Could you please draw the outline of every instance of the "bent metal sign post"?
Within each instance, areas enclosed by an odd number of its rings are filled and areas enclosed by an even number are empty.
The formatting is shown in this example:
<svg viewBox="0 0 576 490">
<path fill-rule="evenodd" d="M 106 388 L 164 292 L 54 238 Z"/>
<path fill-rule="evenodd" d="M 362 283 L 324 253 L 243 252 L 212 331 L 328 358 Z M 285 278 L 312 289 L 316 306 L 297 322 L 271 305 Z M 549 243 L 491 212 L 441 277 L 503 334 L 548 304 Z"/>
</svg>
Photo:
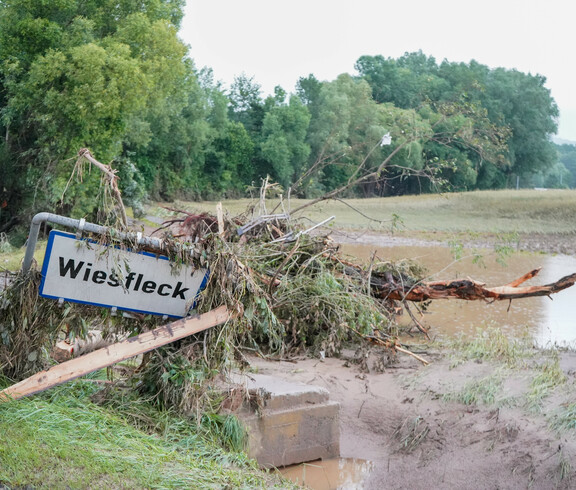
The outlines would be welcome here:
<svg viewBox="0 0 576 490">
<path fill-rule="evenodd" d="M 144 252 L 133 252 L 83 239 L 78 239 L 73 235 L 57 231 L 51 231 L 42 270 L 42 279 L 39 292 L 41 296 L 54 299 L 63 299 L 73 302 L 108 307 L 116 307 L 121 310 L 150 314 L 184 317 L 194 306 L 198 295 L 205 285 L 208 278 L 208 271 L 204 269 L 196 269 L 185 265 L 176 270 L 167 258 Z"/>
</svg>

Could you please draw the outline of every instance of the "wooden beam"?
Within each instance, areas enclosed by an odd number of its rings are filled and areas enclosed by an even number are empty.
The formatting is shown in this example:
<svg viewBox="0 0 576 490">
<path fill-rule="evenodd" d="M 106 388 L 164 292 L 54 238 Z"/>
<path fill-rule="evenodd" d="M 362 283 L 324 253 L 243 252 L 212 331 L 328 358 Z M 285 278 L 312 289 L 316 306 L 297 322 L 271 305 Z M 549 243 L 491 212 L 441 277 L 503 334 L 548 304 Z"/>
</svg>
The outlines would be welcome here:
<svg viewBox="0 0 576 490">
<path fill-rule="evenodd" d="M 232 315 L 224 305 L 216 309 L 199 316 L 178 320 L 150 331 L 100 349 L 42 371 L 5 389 L 0 392 L 0 403 L 13 399 L 31 395 L 127 359 L 144 353 L 199 332 L 223 323 L 230 319 Z"/>
</svg>

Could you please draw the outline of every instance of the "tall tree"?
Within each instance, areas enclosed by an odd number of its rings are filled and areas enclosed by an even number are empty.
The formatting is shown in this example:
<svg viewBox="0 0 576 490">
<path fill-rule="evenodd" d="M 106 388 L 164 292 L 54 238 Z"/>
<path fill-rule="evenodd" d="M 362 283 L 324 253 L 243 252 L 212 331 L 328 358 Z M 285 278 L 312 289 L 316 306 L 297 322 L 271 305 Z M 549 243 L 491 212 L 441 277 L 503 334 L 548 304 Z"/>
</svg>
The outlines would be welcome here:
<svg viewBox="0 0 576 490">
<path fill-rule="evenodd" d="M 241 75 L 235 77 L 228 94 L 230 102 L 230 118 L 235 121 L 242 123 L 250 133 L 257 133 L 260 131 L 265 111 L 261 93 L 261 86 L 255 82 L 254 78 L 241 73 Z"/>
<path fill-rule="evenodd" d="M 512 134 L 508 144 L 508 165 L 505 169 L 507 176 L 518 175 L 522 176 L 545 170 L 555 164 L 557 160 L 557 155 L 553 144 L 549 138 L 557 131 L 558 108 L 549 91 L 545 86 L 546 79 L 541 76 L 522 73 L 516 70 L 509 70 L 498 68 L 490 72 L 487 78 L 485 94 L 482 102 L 488 111 L 490 119 L 500 124 L 509 126 Z"/>
<path fill-rule="evenodd" d="M 508 132 L 509 138 L 505 152 L 499 151 L 497 158 L 486 158 L 486 154 L 478 153 L 476 144 L 468 145 L 453 141 L 450 149 L 428 144 L 428 155 L 451 162 L 453 171 L 446 174 L 457 188 L 490 188 L 502 186 L 514 175 L 527 175 L 545 170 L 555 164 L 556 156 L 549 137 L 556 132 L 557 107 L 545 85 L 544 77 L 523 74 L 515 70 L 491 69 L 474 61 L 467 63 L 452 63 L 444 61 L 439 67 L 434 60 L 418 52 L 406 54 L 397 60 L 380 56 L 362 56 L 355 65 L 362 76 L 370 84 L 374 98 L 380 102 L 390 102 L 399 107 L 427 110 L 428 105 L 434 109 L 449 104 L 459 108 L 466 120 L 473 121 L 473 130 L 479 134 L 499 134 L 500 141 Z M 501 143 L 494 140 L 491 146 L 502 149 Z M 453 117 L 449 117 L 452 125 L 458 120 Z"/>
<path fill-rule="evenodd" d="M 426 102 L 441 100 L 449 89 L 449 84 L 438 75 L 438 67 L 433 57 L 428 57 L 420 51 L 413 53 L 407 53 L 398 59 L 386 58 L 380 55 L 374 56 L 363 56 L 358 59 L 355 66 L 359 73 L 371 86 L 374 99 L 380 103 L 389 102 L 400 108 L 417 108 Z"/>
<path fill-rule="evenodd" d="M 262 156 L 266 163 L 273 178 L 285 187 L 289 186 L 305 171 L 310 149 L 306 141 L 307 132 L 310 120 L 310 112 L 297 96 L 291 96 L 287 105 L 283 101 L 281 92 L 277 90 L 274 100 L 275 104 L 266 114 L 263 121 L 260 146 Z"/>
<path fill-rule="evenodd" d="M 203 174 L 200 180 L 204 197 L 208 198 L 218 196 L 237 197 L 241 195 L 244 188 L 252 183 L 255 177 L 253 161 L 255 154 L 255 143 L 243 124 L 237 121 L 230 120 L 228 112 L 230 101 L 223 91 L 221 85 L 214 82 L 211 70 L 203 70 L 200 74 L 200 84 L 205 92 L 208 108 L 207 121 L 209 125 L 209 141 L 206 147 Z"/>
<path fill-rule="evenodd" d="M 379 167 L 382 162 L 393 150 L 395 155 L 383 173 L 377 178 L 362 182 L 361 188 L 369 195 L 376 193 L 383 195 L 390 192 L 391 176 L 397 173 L 393 166 L 416 169 L 422 169 L 422 149 L 418 141 L 419 137 L 428 134 L 430 128 L 415 111 L 400 109 L 391 104 L 378 104 L 372 97 L 371 89 L 366 81 L 355 79 L 349 75 L 343 73 L 335 81 L 323 83 L 318 97 L 317 110 L 311 120 L 308 138 L 312 150 L 310 165 L 312 171 L 308 182 L 310 195 L 344 186 L 348 182 L 355 180 L 361 175 Z M 392 138 L 390 146 L 379 146 L 385 134 L 390 134 Z M 359 189 L 347 188 L 347 193 Z"/>
<path fill-rule="evenodd" d="M 129 139 L 143 146 L 153 137 L 149 116 L 155 118 L 176 113 L 187 101 L 185 80 L 192 74 L 184 62 L 186 48 L 177 37 L 177 28 L 182 16 L 181 1 L 150 0 L 137 2 L 130 0 L 111 2 L 57 0 L 53 2 L 15 0 L 0 6 L 0 122 L 3 138 L 0 164 L 3 175 L 12 175 L 14 180 L 7 183 L 4 199 L 7 204 L 0 215 L 0 228 L 8 223 L 25 208 L 54 206 L 62 194 L 72 167 L 69 161 L 80 147 L 87 146 L 103 161 L 108 161 L 122 152 L 124 142 Z M 85 181 L 84 192 L 67 193 L 66 208 L 82 214 L 90 212 L 97 178 Z"/>
</svg>

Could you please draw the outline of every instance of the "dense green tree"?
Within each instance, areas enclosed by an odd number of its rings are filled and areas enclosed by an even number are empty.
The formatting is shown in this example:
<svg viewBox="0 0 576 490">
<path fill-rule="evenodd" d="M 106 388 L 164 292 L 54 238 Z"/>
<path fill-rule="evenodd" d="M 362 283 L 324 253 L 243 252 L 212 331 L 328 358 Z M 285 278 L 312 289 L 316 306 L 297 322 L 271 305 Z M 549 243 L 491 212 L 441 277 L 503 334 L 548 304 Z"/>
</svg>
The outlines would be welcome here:
<svg viewBox="0 0 576 490">
<path fill-rule="evenodd" d="M 491 69 L 474 61 L 467 63 L 452 63 L 445 61 L 438 67 L 434 59 L 418 52 L 406 54 L 397 60 L 376 56 L 364 56 L 359 59 L 356 66 L 360 74 L 371 86 L 374 98 L 380 102 L 390 102 L 399 107 L 418 109 L 429 105 L 434 109 L 447 103 L 454 104 L 466 119 L 473 122 L 473 128 L 479 136 L 498 133 L 500 140 L 507 131 L 509 138 L 506 151 L 502 152 L 502 144 L 494 141 L 488 145 L 479 145 L 480 140 L 469 137 L 466 145 L 460 141 L 452 141 L 450 151 L 429 143 L 427 150 L 428 156 L 445 160 L 451 163 L 452 171 L 446 172 L 446 177 L 458 188 L 491 188 L 509 185 L 510 178 L 516 175 L 527 175 L 544 171 L 555 164 L 556 158 L 549 138 L 556 130 L 557 107 L 545 85 L 544 77 L 523 74 L 515 70 Z M 498 157 L 493 153 L 490 159 L 478 149 L 488 147 L 499 148 Z M 457 120 L 450 117 L 451 125 Z"/>
<path fill-rule="evenodd" d="M 311 194 L 340 187 L 366 174 L 372 173 L 394 151 L 394 157 L 379 176 L 363 182 L 361 186 L 356 188 L 356 193 L 360 190 L 366 195 L 385 195 L 391 192 L 407 169 L 417 172 L 424 168 L 421 140 L 427 138 L 431 133 L 431 127 L 413 110 L 401 109 L 390 103 L 380 105 L 372 98 L 371 89 L 366 81 L 355 79 L 349 75 L 345 74 L 339 76 L 335 81 L 323 83 L 318 98 L 316 114 L 312 117 L 308 139 L 312 149 L 310 168 L 318 170 L 310 177 Z M 391 145 L 381 145 L 382 138 L 388 134 L 391 138 Z M 349 188 L 347 192 L 353 192 L 354 188 Z"/>
<path fill-rule="evenodd" d="M 544 77 L 522 73 L 518 71 L 500 68 L 490 71 L 485 84 L 485 92 L 482 99 L 482 104 L 488 111 L 490 119 L 499 124 L 509 126 L 512 135 L 508 143 L 507 166 L 503 167 L 508 176 L 517 175 L 525 176 L 536 172 L 543 171 L 557 163 L 557 154 L 550 138 L 557 130 L 558 108 L 545 84 L 546 81 Z"/>
<path fill-rule="evenodd" d="M 277 91 L 274 105 L 266 114 L 263 121 L 260 147 L 262 156 L 266 163 L 272 177 L 287 189 L 305 170 L 310 152 L 310 148 L 306 141 L 307 132 L 310 120 L 310 112 L 297 96 L 291 96 L 287 104 L 282 101 L 282 93 Z"/>
<path fill-rule="evenodd" d="M 317 175 L 314 185 L 320 190 L 334 188 L 343 184 L 352 174 L 355 168 L 385 132 L 385 128 L 379 126 L 377 104 L 372 100 L 370 88 L 364 81 L 356 81 L 350 76 L 345 74 L 339 76 L 335 81 L 323 83 L 318 98 L 316 112 L 311 121 L 308 139 L 311 149 L 312 158 L 311 165 L 323 168 L 322 173 Z M 355 136 L 363 134 L 360 139 Z"/>
<path fill-rule="evenodd" d="M 562 144 L 560 145 L 556 145 L 556 149 L 558 153 L 559 162 L 564 166 L 568 173 L 563 179 L 562 185 L 571 188 L 576 188 L 576 145 L 572 144 Z"/>
<path fill-rule="evenodd" d="M 250 135 L 242 123 L 230 120 L 229 115 L 230 100 L 224 93 L 220 84 L 214 82 L 211 70 L 203 70 L 200 74 L 200 83 L 203 88 L 208 108 L 207 121 L 210 127 L 210 140 L 206 147 L 203 174 L 201 180 L 201 185 L 204 190 L 205 197 L 211 197 L 225 195 L 229 197 L 239 197 L 246 186 L 251 184 L 254 178 L 254 172 L 253 161 L 255 153 L 255 145 Z"/>
<path fill-rule="evenodd" d="M 235 77 L 228 94 L 230 102 L 229 109 L 231 120 L 242 123 L 250 133 L 257 134 L 261 129 L 265 111 L 264 104 L 261 94 L 261 86 L 255 82 L 253 77 L 249 77 L 244 74 Z"/>
<path fill-rule="evenodd" d="M 374 99 L 379 102 L 389 102 L 401 108 L 417 108 L 427 102 L 441 100 L 449 90 L 449 84 L 438 75 L 438 67 L 433 57 L 428 57 L 420 51 L 415 53 L 407 53 L 397 60 L 380 56 L 361 56 L 355 66 L 359 73 L 371 86 Z"/>
<path fill-rule="evenodd" d="M 161 0 L 106 2 L 65 0 L 47 1 L 15 0 L 0 6 L 0 125 L 4 138 L 0 164 L 3 175 L 13 176 L 13 180 L 5 182 L 4 199 L 7 203 L 0 217 L 0 227 L 24 208 L 53 206 L 60 197 L 72 168 L 69 160 L 79 148 L 87 146 L 104 162 L 122 154 L 124 142 L 141 149 L 154 138 L 155 129 L 180 112 L 188 100 L 188 79 L 194 75 L 184 60 L 186 48 L 177 37 L 177 28 L 182 16 L 182 2 Z M 64 201 L 67 208 L 83 214 L 90 211 L 98 178 L 94 175 L 85 181 L 82 190 L 70 189 Z"/>
<path fill-rule="evenodd" d="M 300 77 L 296 86 L 296 92 L 304 104 L 308 107 L 311 114 L 314 114 L 321 92 L 322 84 L 312 73 L 307 77 Z"/>
<path fill-rule="evenodd" d="M 131 153 L 138 169 L 144 179 L 146 191 L 153 197 L 163 199 L 173 199 L 179 195 L 188 198 L 198 198 L 202 196 L 202 177 L 204 172 L 205 152 L 212 138 L 212 131 L 207 119 L 210 109 L 207 105 L 205 93 L 191 74 L 183 80 L 181 88 L 175 93 L 174 99 L 165 96 L 165 105 L 161 111 L 152 106 L 143 112 L 137 120 L 138 124 L 149 129 L 150 140 L 138 144 L 133 142 L 133 136 L 139 132 L 132 130 L 125 140 L 125 152 Z M 179 99 L 183 93 L 185 99 Z"/>
</svg>

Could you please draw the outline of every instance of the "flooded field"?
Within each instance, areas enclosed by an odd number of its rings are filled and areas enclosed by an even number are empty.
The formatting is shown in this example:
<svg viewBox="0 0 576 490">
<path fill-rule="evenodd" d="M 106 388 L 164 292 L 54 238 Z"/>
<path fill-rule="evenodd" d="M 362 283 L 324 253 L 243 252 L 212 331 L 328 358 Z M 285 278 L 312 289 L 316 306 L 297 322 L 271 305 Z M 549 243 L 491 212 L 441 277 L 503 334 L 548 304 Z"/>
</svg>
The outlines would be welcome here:
<svg viewBox="0 0 576 490">
<path fill-rule="evenodd" d="M 576 346 L 576 286 L 551 296 L 513 300 L 511 304 L 507 301 L 490 303 L 476 301 L 472 302 L 459 300 L 439 300 L 432 302 L 422 320 L 424 325 L 430 328 L 431 337 L 439 337 L 474 334 L 478 328 L 497 327 L 513 336 L 530 335 L 539 346 L 562 345 Z M 505 258 L 505 265 L 498 262 L 493 250 L 464 250 L 464 258 L 456 261 L 449 247 L 438 245 L 400 245 L 390 246 L 386 240 L 379 245 L 375 239 L 368 243 L 348 243 L 343 245 L 343 252 L 359 259 L 368 261 L 374 252 L 380 260 L 391 260 L 412 259 L 426 267 L 430 275 L 428 280 L 450 280 L 469 277 L 475 280 L 486 283 L 488 287 L 504 285 L 533 269 L 542 267 L 540 274 L 525 285 L 548 284 L 576 271 L 576 258 L 572 256 L 522 252 L 517 252 Z M 481 255 L 480 263 L 474 263 L 474 251 Z M 399 323 L 408 323 L 410 319 L 406 316 Z"/>
</svg>

